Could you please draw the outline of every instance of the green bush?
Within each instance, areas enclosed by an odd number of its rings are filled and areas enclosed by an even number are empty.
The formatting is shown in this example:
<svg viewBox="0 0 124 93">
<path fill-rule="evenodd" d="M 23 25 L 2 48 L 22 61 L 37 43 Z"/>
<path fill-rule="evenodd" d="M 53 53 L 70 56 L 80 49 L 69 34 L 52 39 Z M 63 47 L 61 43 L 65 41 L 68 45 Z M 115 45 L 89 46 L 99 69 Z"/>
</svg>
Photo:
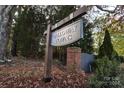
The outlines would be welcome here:
<svg viewBox="0 0 124 93">
<path fill-rule="evenodd" d="M 96 87 L 104 88 L 115 87 L 119 87 L 123 86 L 121 84 L 119 75 L 120 75 L 119 63 L 117 62 L 112 61 L 107 58 L 109 57 L 104 57 L 100 59 L 97 59 L 95 62 L 95 68 L 93 69 L 95 69 L 94 73 L 95 71 L 94 75 L 89 78 L 89 86 L 91 87 L 95 87 L 98 88 Z"/>
<path fill-rule="evenodd" d="M 123 62 L 120 66 L 120 72 L 119 76 L 121 84 L 121 88 L 122 86 L 124 89 L 124 65 Z"/>
</svg>

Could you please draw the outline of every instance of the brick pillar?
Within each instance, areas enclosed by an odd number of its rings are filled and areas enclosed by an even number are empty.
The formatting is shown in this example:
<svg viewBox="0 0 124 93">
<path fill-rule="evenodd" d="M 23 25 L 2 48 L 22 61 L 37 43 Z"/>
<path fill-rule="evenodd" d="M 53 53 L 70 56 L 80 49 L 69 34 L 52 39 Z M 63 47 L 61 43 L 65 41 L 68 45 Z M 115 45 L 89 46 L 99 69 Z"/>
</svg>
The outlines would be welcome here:
<svg viewBox="0 0 124 93">
<path fill-rule="evenodd" d="M 70 47 L 68 48 L 67 49 L 67 70 L 70 71 L 80 71 L 80 67 L 81 55 L 81 49 L 77 47 Z"/>
</svg>

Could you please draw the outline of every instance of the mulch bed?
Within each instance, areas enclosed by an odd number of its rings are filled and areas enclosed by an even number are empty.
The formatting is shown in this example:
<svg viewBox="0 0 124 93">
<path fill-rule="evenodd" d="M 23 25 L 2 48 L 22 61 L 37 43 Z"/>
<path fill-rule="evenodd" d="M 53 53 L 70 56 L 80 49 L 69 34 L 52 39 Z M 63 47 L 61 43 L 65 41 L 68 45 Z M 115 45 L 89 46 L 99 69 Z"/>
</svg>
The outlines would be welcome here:
<svg viewBox="0 0 124 93">
<path fill-rule="evenodd" d="M 61 69 L 57 66 L 54 65 L 52 71 L 52 79 L 51 81 L 46 83 L 42 80 L 43 78 L 44 66 L 43 68 L 44 63 L 39 60 L 27 60 L 16 58 L 13 59 L 13 64 L 11 65 L 6 64 L 4 65 L 0 65 L 0 87 L 3 88 L 79 88 L 88 87 L 87 82 L 87 78 L 88 80 L 89 75 L 85 74 L 82 70 L 82 72 L 69 72 L 65 71 L 65 69 L 62 70 L 62 67 Z M 25 64 L 24 62 L 25 60 Z"/>
</svg>

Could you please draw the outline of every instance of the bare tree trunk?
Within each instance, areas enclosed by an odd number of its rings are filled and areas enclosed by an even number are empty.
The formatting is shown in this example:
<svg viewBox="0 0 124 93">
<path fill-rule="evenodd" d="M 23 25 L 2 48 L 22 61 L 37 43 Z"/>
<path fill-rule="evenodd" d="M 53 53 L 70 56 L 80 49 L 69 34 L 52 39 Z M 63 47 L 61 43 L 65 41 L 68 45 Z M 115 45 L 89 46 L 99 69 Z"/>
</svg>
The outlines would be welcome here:
<svg viewBox="0 0 124 93">
<path fill-rule="evenodd" d="M 10 17 L 10 13 L 13 7 L 14 6 L 0 6 L 0 62 L 5 62 L 6 52 L 7 41 L 8 43 L 7 39 L 8 41 L 8 36 L 9 24 L 10 20 L 8 19 L 12 19 Z"/>
</svg>

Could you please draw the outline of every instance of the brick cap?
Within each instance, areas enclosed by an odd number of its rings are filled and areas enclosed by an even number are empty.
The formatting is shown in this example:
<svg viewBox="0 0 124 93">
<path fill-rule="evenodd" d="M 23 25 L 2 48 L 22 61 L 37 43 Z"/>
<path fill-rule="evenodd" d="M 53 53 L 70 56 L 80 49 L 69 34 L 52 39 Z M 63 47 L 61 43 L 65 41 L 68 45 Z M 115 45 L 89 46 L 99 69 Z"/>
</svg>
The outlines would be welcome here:
<svg viewBox="0 0 124 93">
<path fill-rule="evenodd" d="M 81 52 L 81 48 L 79 47 L 68 47 L 67 50 L 67 52 Z"/>
</svg>

